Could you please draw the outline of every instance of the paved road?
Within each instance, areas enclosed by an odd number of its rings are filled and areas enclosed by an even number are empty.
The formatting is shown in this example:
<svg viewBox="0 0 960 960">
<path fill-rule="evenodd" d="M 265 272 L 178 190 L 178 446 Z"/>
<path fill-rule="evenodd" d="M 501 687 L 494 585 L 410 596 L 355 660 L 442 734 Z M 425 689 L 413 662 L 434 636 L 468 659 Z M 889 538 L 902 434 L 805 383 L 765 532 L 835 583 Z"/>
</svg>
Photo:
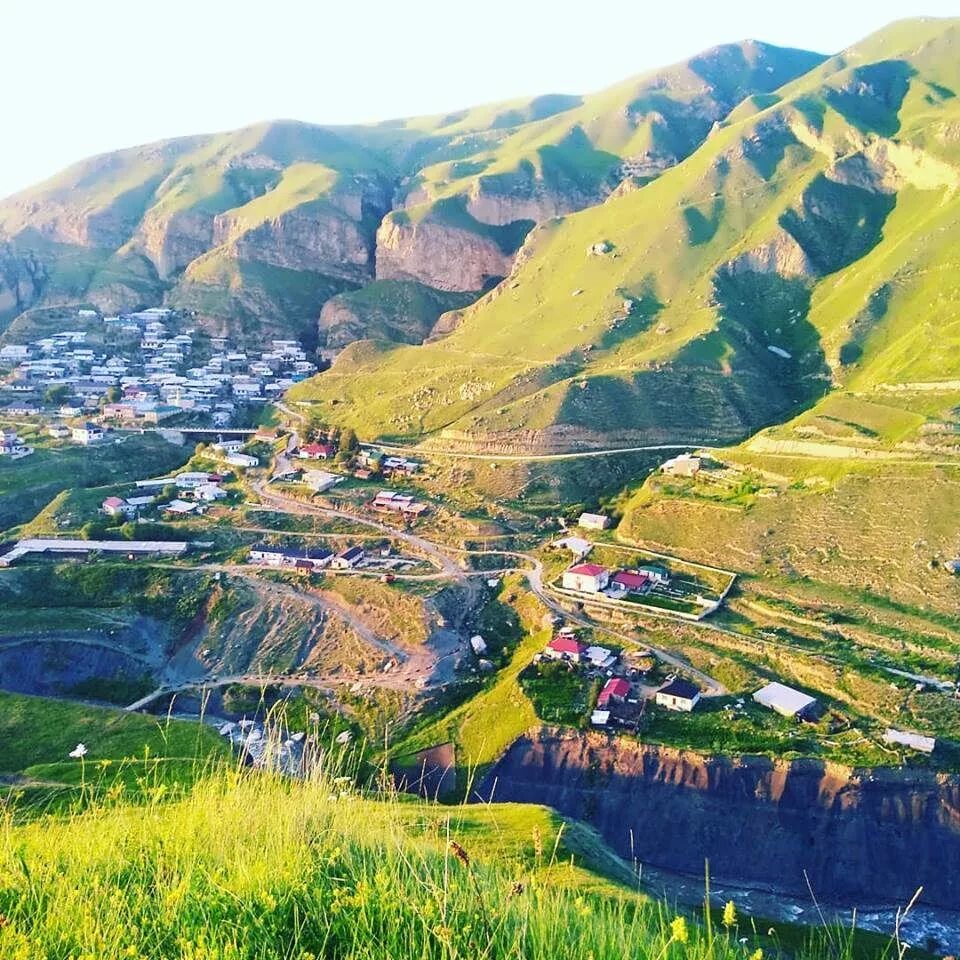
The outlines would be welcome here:
<svg viewBox="0 0 960 960">
<path fill-rule="evenodd" d="M 606 457 L 634 453 L 657 451 L 687 451 L 699 448 L 705 448 L 703 443 L 692 442 L 683 444 L 658 444 L 564 452 L 551 454 L 489 454 L 384 443 L 361 443 L 361 447 L 399 453 L 410 456 L 426 458 L 437 457 L 504 462 L 543 462 Z"/>
</svg>

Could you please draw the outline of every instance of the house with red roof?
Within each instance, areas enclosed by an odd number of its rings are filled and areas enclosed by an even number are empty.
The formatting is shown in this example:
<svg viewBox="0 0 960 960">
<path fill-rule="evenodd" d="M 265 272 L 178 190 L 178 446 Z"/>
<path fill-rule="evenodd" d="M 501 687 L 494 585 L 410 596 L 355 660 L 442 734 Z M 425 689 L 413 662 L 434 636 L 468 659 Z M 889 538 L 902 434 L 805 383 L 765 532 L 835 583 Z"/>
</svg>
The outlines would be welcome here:
<svg viewBox="0 0 960 960">
<path fill-rule="evenodd" d="M 652 585 L 651 578 L 647 573 L 621 570 L 616 573 L 612 576 L 610 581 L 611 585 L 629 593 L 642 593 L 647 591 Z"/>
<path fill-rule="evenodd" d="M 569 590 L 585 593 L 595 594 L 600 592 L 608 586 L 610 578 L 610 571 L 601 565 L 593 563 L 581 563 L 570 567 L 563 573 L 563 588 Z"/>
<path fill-rule="evenodd" d="M 569 660 L 578 664 L 586 651 L 586 646 L 570 634 L 559 634 L 550 641 L 544 651 L 544 655 L 550 659 L 559 660 Z"/>
<path fill-rule="evenodd" d="M 332 444 L 324 443 L 310 443 L 300 447 L 298 451 L 298 457 L 302 459 L 319 460 L 326 460 L 335 456 L 336 450 Z"/>
<path fill-rule="evenodd" d="M 611 701 L 616 702 L 623 702 L 631 692 L 631 687 L 628 681 L 623 678 L 612 678 L 607 681 L 599 695 L 597 703 L 598 707 L 603 708 L 607 706 Z"/>
<path fill-rule="evenodd" d="M 104 500 L 101 506 L 102 513 L 112 517 L 125 516 L 136 512 L 134 507 L 127 503 L 123 498 L 112 496 Z"/>
</svg>

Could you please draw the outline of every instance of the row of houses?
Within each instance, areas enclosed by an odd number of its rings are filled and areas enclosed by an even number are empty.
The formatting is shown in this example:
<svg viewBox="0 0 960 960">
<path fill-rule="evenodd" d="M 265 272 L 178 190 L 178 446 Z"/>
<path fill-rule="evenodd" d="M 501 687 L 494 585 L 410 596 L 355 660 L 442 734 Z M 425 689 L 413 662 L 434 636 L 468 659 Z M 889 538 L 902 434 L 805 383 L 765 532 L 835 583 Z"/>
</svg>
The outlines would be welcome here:
<svg viewBox="0 0 960 960">
<path fill-rule="evenodd" d="M 563 573 L 562 584 L 564 589 L 589 594 L 598 594 L 603 593 L 615 599 L 630 594 L 644 594 L 656 587 L 668 587 L 672 578 L 664 565 L 653 563 L 641 565 L 635 569 L 613 570 L 597 563 L 583 562 L 572 565 Z"/>
<path fill-rule="evenodd" d="M 327 567 L 337 570 L 349 570 L 360 566 L 367 556 L 363 547 L 356 545 L 345 548 L 337 553 L 321 548 L 303 548 L 264 544 L 258 544 L 250 549 L 248 556 L 248 563 L 255 565 L 281 569 L 291 569 L 309 572 L 317 571 Z"/>
<path fill-rule="evenodd" d="M 23 458 L 32 454 L 35 450 L 24 442 L 17 432 L 13 430 L 0 429 L 0 456 L 4 456 L 9 457 L 14 460 Z"/>
</svg>

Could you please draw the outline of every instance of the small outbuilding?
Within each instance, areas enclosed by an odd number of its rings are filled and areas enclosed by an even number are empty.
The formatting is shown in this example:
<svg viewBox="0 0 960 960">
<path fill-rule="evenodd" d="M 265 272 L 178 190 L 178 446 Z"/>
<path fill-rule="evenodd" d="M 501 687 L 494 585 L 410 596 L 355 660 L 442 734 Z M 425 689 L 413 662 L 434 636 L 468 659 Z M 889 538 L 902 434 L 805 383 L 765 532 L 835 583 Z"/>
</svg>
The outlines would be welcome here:
<svg viewBox="0 0 960 960">
<path fill-rule="evenodd" d="M 578 522 L 578 526 L 585 529 L 598 530 L 604 530 L 608 528 L 610 524 L 610 518 L 606 515 L 587 512 L 583 512 L 579 517 Z"/>
<path fill-rule="evenodd" d="M 778 682 L 773 682 L 753 693 L 754 701 L 786 717 L 795 717 L 801 719 L 809 719 L 815 717 L 818 705 L 816 698 Z"/>
<path fill-rule="evenodd" d="M 882 736 L 885 743 L 903 746 L 930 755 L 936 747 L 936 738 L 897 730 L 889 727 Z"/>
</svg>

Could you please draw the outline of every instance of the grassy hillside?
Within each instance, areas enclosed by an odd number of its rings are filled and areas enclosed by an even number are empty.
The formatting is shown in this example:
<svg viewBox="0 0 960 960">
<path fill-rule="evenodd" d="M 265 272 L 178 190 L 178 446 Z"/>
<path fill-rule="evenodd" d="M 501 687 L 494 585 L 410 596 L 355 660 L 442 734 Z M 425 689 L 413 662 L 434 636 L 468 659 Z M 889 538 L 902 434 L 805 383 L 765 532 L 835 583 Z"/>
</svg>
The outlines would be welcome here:
<svg viewBox="0 0 960 960">
<path fill-rule="evenodd" d="M 241 773 L 212 776 L 175 803 L 155 794 L 149 802 L 134 805 L 114 797 L 93 804 L 86 812 L 19 825 L 4 819 L 1 864 L 6 879 L 0 891 L 5 957 L 22 960 L 42 955 L 88 957 L 181 957 L 244 960 L 268 956 L 365 958 L 546 957 L 594 958 L 632 955 L 725 960 L 786 943 L 799 959 L 821 955 L 827 934 L 805 938 L 783 925 L 760 934 L 749 922 L 705 925 L 616 882 L 630 882 L 631 871 L 587 831 L 539 807 L 507 805 L 446 808 L 419 802 L 368 799 L 326 776 L 299 782 Z M 841 957 L 854 957 L 867 942 L 836 931 L 832 937 Z"/>
<path fill-rule="evenodd" d="M 9 462 L 9 458 L 0 461 L 0 530 L 6 530 L 27 521 L 60 492 L 70 487 L 97 487 L 109 482 L 120 483 L 152 476 L 162 476 L 183 463 L 186 457 L 183 450 L 154 435 L 124 437 L 122 442 L 95 448 L 73 446 L 59 447 L 51 446 L 38 435 L 37 440 L 44 446 L 25 461 Z M 21 433 L 32 442 L 31 432 L 21 428 Z"/>
<path fill-rule="evenodd" d="M 643 183 L 691 154 L 706 138 L 712 127 L 748 96 L 767 94 L 822 62 L 823 57 L 804 51 L 784 49 L 750 41 L 714 48 L 681 63 L 644 74 L 587 97 L 550 116 L 519 125 L 495 123 L 488 136 L 478 141 L 464 140 L 472 152 L 458 149 L 453 157 L 424 167 L 413 179 L 408 194 L 415 201 L 435 201 L 460 195 L 468 198 L 472 212 L 485 222 L 500 223 L 523 219 L 524 208 L 539 213 L 534 219 L 569 212 L 602 200 L 620 181 L 625 173 Z"/>
<path fill-rule="evenodd" d="M 955 60 L 945 53 L 960 31 L 957 21 L 910 21 L 880 33 L 782 88 L 776 96 L 742 106 L 690 156 L 648 185 L 573 215 L 541 225 L 529 238 L 512 277 L 465 312 L 461 325 L 442 342 L 393 350 L 348 349 L 330 371 L 295 392 L 367 435 L 418 437 L 445 431 L 449 440 L 464 437 L 475 443 L 561 446 L 666 440 L 709 441 L 741 437 L 766 424 L 788 418 L 826 393 L 835 382 L 858 388 L 957 376 L 953 307 L 960 158 L 950 134 L 959 109 L 949 93 L 959 82 Z"/>
</svg>

